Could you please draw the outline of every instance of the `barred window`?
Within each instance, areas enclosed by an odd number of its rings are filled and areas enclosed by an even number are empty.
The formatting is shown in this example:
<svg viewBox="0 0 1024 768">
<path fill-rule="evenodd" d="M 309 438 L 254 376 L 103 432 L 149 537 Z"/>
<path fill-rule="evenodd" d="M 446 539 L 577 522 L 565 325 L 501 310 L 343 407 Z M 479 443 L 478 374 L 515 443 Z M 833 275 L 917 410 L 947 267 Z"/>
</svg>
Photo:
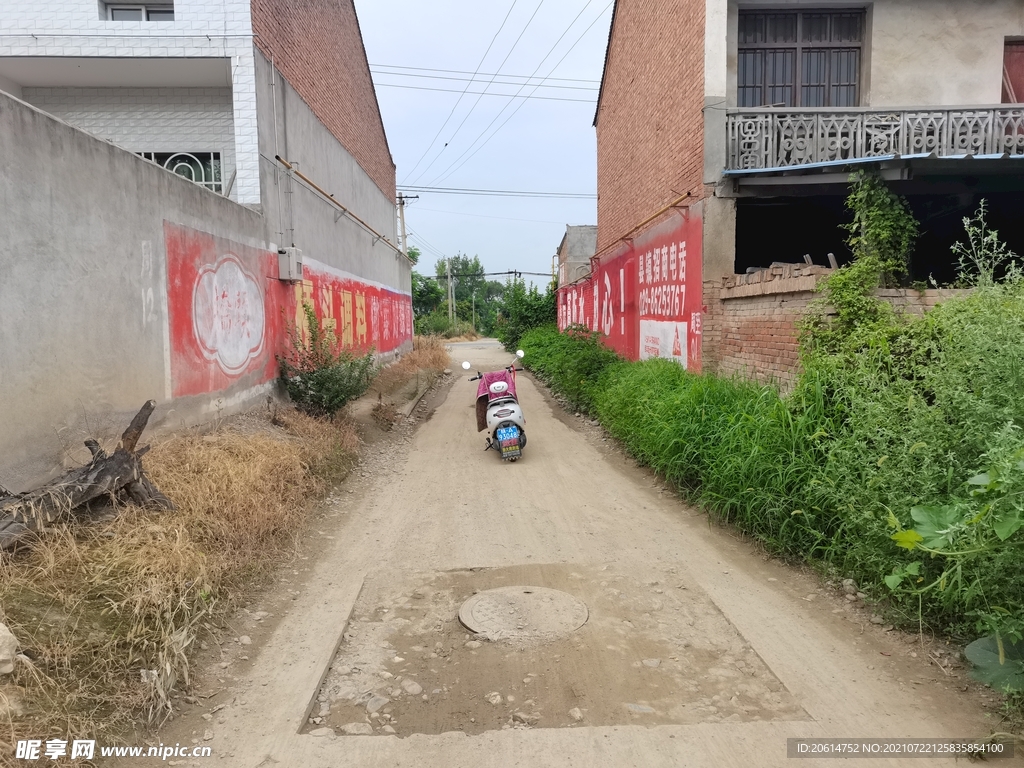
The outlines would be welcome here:
<svg viewBox="0 0 1024 768">
<path fill-rule="evenodd" d="M 140 156 L 219 194 L 223 193 L 221 154 L 217 152 L 138 152 Z"/>
<path fill-rule="evenodd" d="M 788 12 L 741 11 L 739 17 L 738 56 L 738 107 L 778 106 L 789 107 L 846 107 L 859 105 L 864 13 L 860 10 Z"/>
</svg>

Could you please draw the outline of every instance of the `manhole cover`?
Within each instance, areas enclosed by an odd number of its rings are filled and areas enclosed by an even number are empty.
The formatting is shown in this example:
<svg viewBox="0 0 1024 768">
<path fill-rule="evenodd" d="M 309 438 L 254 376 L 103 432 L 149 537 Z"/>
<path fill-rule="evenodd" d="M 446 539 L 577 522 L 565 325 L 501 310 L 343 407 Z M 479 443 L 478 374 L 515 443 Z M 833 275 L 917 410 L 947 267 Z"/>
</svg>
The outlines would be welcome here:
<svg viewBox="0 0 1024 768">
<path fill-rule="evenodd" d="M 477 593 L 464 603 L 459 612 L 459 619 L 468 629 L 491 640 L 506 640 L 553 639 L 567 635 L 585 624 L 589 616 L 589 610 L 584 602 L 564 592 L 541 587 L 525 586 L 508 586 Z"/>
</svg>

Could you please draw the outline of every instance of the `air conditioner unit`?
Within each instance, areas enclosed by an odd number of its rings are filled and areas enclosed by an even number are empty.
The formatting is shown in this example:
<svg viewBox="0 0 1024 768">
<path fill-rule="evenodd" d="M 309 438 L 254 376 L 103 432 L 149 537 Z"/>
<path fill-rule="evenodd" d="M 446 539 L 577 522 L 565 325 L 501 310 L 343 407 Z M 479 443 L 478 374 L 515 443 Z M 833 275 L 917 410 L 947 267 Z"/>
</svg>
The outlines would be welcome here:
<svg viewBox="0 0 1024 768">
<path fill-rule="evenodd" d="M 281 248 L 278 250 L 279 260 L 279 279 L 283 281 L 301 281 L 303 277 L 303 272 L 302 251 L 294 246 L 292 247 Z"/>
</svg>

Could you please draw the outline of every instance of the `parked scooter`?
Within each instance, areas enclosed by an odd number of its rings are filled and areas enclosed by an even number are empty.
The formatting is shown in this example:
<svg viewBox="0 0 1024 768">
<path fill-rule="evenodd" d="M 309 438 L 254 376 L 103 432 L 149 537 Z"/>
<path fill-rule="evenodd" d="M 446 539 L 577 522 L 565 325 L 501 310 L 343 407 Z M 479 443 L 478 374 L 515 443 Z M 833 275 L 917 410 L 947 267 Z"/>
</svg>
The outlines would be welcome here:
<svg viewBox="0 0 1024 768">
<path fill-rule="evenodd" d="M 515 367 L 516 361 L 501 370 L 487 373 L 479 373 L 469 381 L 479 380 L 476 403 L 477 432 L 487 430 L 489 434 L 485 450 L 494 449 L 500 454 L 503 460 L 514 462 L 520 458 L 526 445 L 525 420 L 516 394 L 515 373 L 524 369 Z M 470 370 L 472 365 L 467 361 L 462 363 L 463 369 Z M 524 357 L 524 351 L 518 350 L 516 355 L 519 360 Z"/>
</svg>

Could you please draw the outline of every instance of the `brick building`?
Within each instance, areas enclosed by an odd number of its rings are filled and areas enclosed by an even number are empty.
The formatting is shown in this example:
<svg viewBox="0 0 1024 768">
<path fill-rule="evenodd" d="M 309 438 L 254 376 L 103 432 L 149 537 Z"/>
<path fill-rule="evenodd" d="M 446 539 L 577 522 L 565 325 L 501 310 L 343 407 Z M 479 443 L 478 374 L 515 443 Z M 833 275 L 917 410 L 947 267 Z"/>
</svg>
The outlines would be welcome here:
<svg viewBox="0 0 1024 768">
<path fill-rule="evenodd" d="M 82 0 L 8 0 L 0 5 L 0 90 L 193 180 L 216 193 L 258 210 L 265 218 L 269 237 L 276 245 L 297 245 L 305 254 L 363 279 L 410 291 L 411 269 L 396 247 L 395 170 L 380 115 L 352 0 L 156 0 L 149 2 Z M 283 159 L 341 204 L 312 198 L 323 197 L 276 159 Z"/>
<path fill-rule="evenodd" d="M 878 0 L 874 2 L 737 0 L 616 0 L 595 121 L 598 152 L 598 243 L 592 276 L 560 291 L 560 323 L 582 322 L 605 333 L 611 346 L 631 358 L 670 357 L 691 368 L 790 378 L 798 357 L 794 324 L 832 260 L 848 258 L 840 225 L 849 174 L 859 167 L 875 169 L 908 199 L 924 230 L 912 268 L 915 279 L 952 277 L 949 246 L 982 196 L 989 200 L 993 222 L 1019 252 L 1024 246 L 1024 224 L 1017 213 L 1024 202 L 1024 178 L 1017 166 L 1024 162 L 1024 0 Z"/>
</svg>

